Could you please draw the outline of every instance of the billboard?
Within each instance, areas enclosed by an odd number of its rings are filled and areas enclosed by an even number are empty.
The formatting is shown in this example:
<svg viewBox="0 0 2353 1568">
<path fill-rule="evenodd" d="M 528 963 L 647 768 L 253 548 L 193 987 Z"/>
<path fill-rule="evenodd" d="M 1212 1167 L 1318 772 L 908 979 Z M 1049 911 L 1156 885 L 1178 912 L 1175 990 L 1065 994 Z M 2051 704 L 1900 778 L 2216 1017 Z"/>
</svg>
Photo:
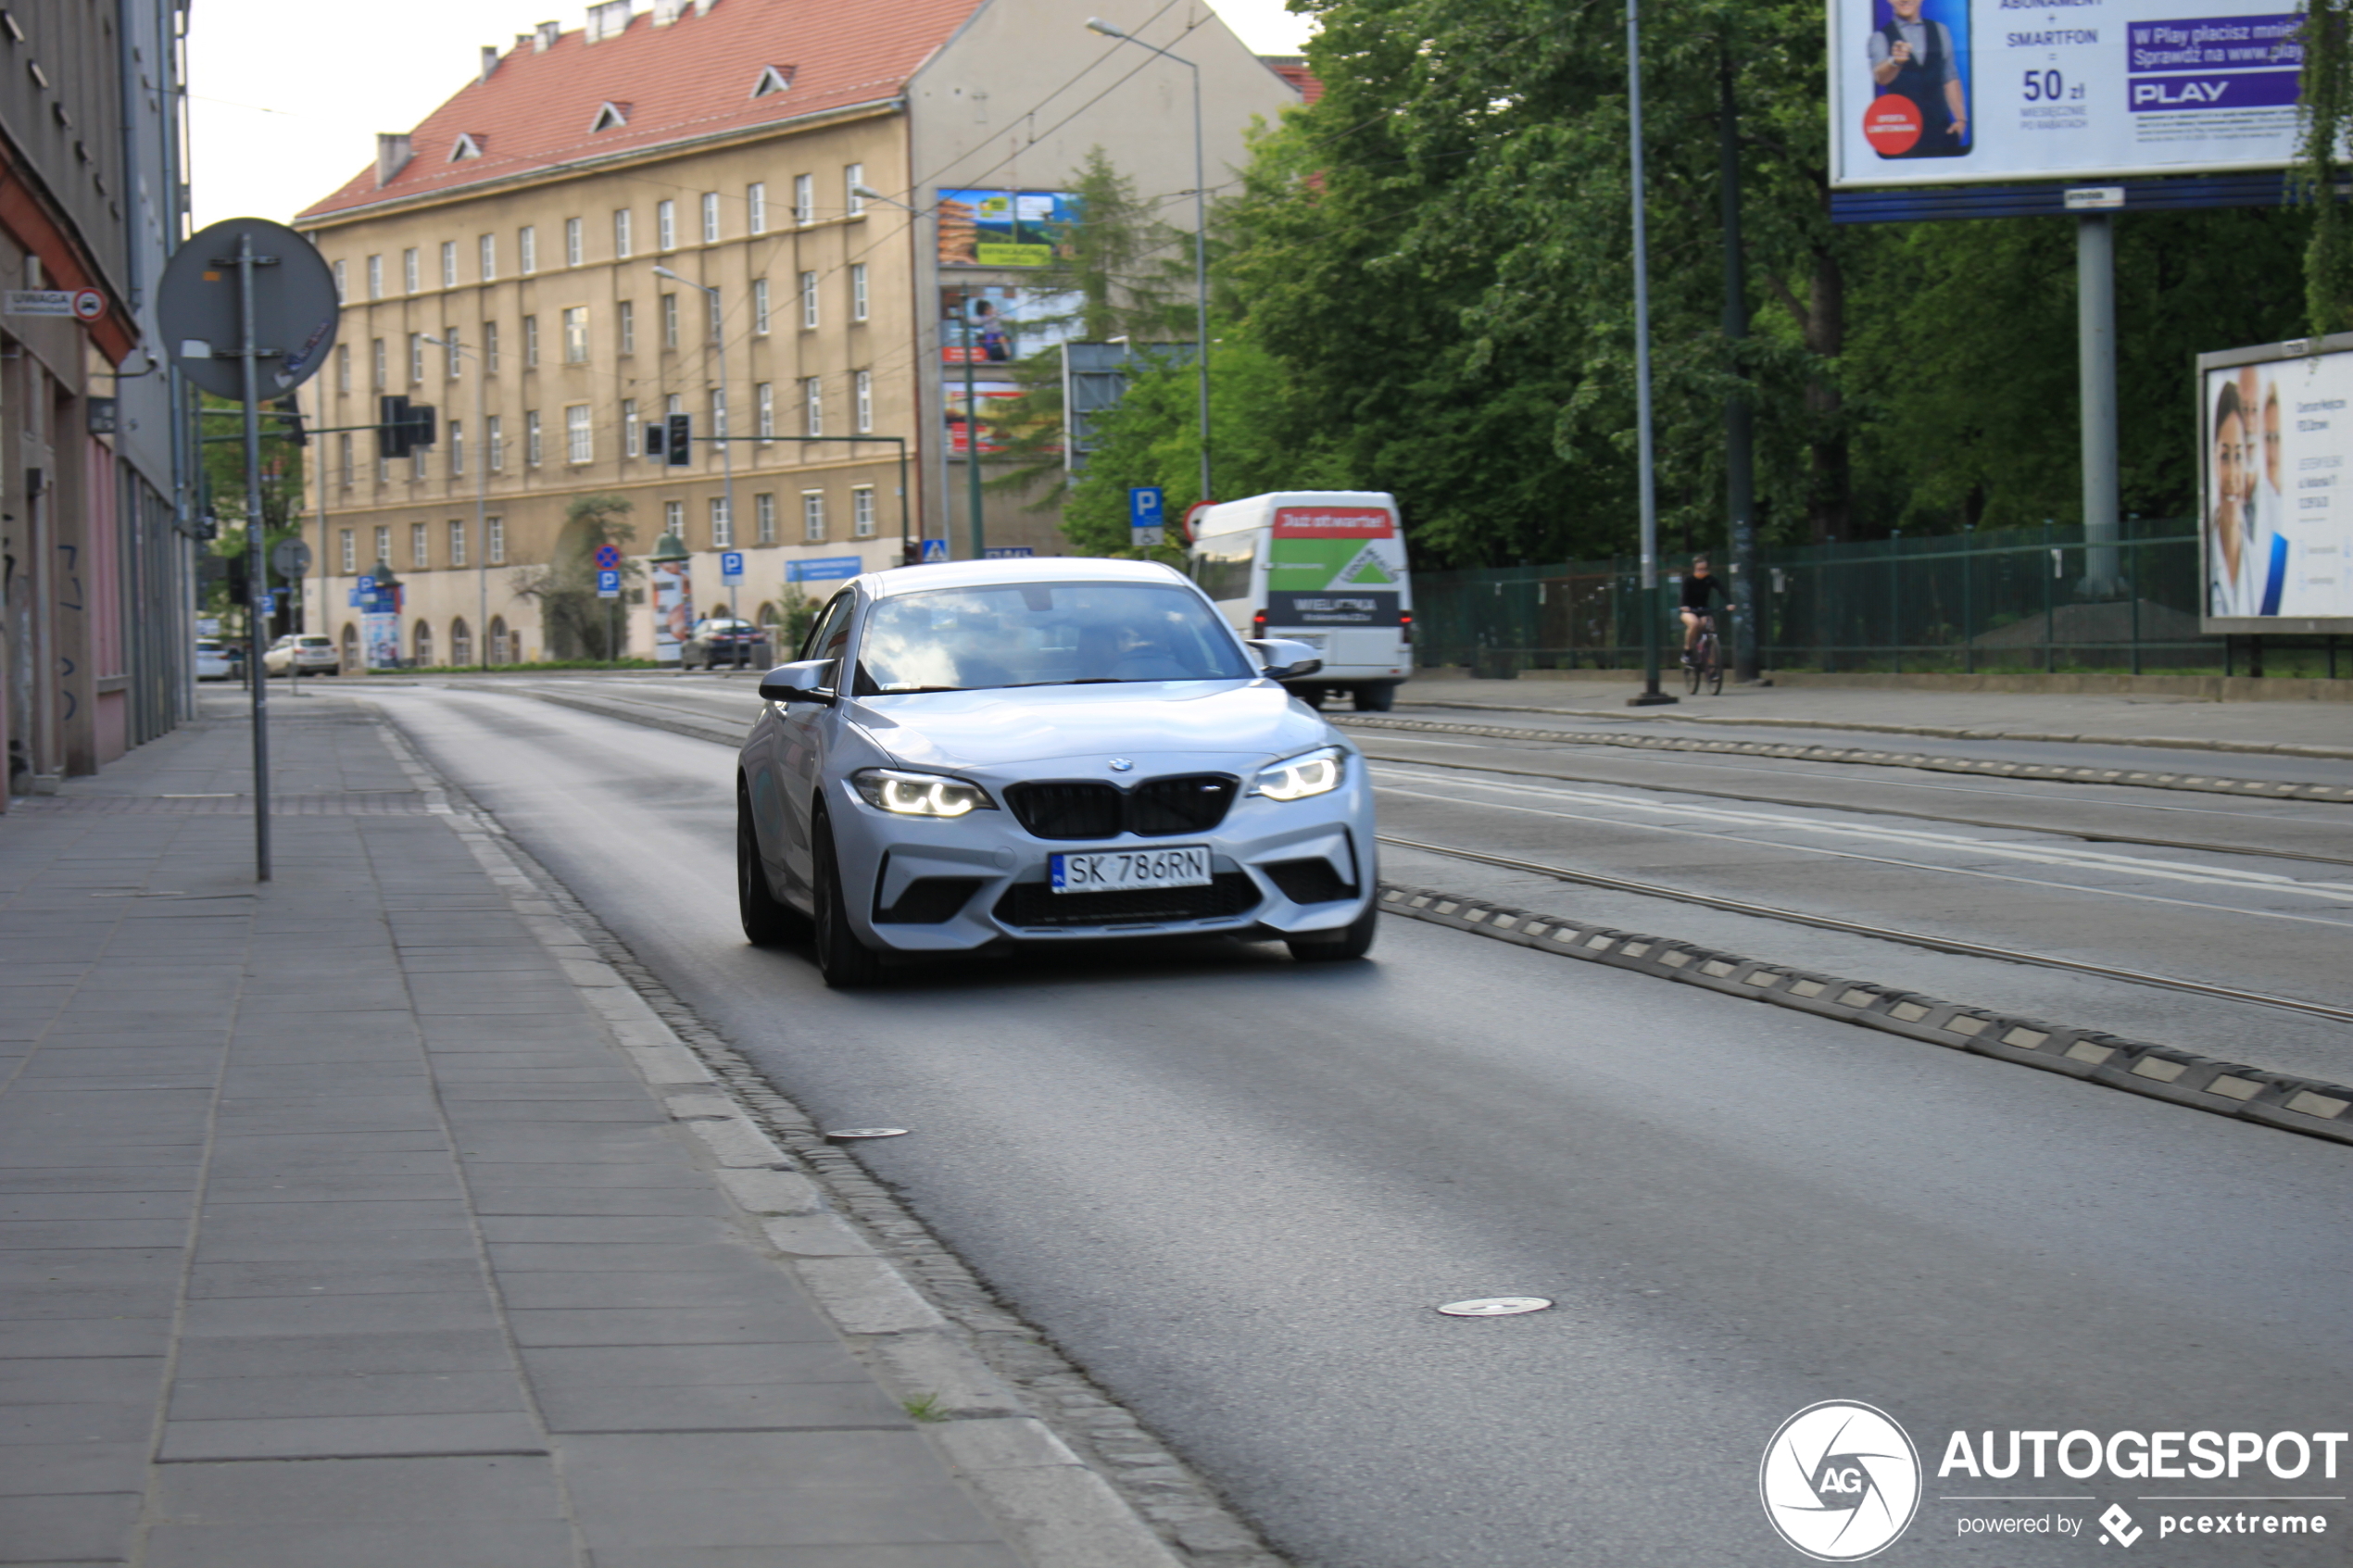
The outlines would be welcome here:
<svg viewBox="0 0 2353 1568">
<path fill-rule="evenodd" d="M 1070 194 L 983 189 L 940 189 L 937 200 L 937 261 L 942 267 L 1041 268 L 1049 265 L 1063 246 L 1064 231 L 1078 220 L 1079 200 Z"/>
<path fill-rule="evenodd" d="M 2280 0 L 2104 0 L 2047 6 L 2018 0 L 1831 0 L 1829 44 L 1833 185 L 1880 187 L 2028 180 L 2082 180 L 2282 168 L 2295 162 L 2302 17 Z"/>
<path fill-rule="evenodd" d="M 2346 488 L 2353 479 L 2353 333 L 2309 344 L 2277 345 L 2203 355 L 2199 360 L 2203 628 L 2209 633 L 2331 633 L 2353 630 L 2353 498 Z"/>
</svg>

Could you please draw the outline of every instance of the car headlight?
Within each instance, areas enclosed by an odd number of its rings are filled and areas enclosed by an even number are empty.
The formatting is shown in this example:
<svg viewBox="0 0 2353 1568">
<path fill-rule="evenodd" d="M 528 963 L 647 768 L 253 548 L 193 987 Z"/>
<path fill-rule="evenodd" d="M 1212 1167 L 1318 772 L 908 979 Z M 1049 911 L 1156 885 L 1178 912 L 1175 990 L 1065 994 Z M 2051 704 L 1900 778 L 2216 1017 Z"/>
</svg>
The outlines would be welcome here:
<svg viewBox="0 0 2353 1568">
<path fill-rule="evenodd" d="M 942 818 L 958 818 L 975 809 L 994 809 L 996 805 L 979 786 L 946 776 L 871 767 L 854 773 L 851 782 L 862 797 L 870 805 L 892 814 Z"/>
<path fill-rule="evenodd" d="M 1277 800 L 1288 801 L 1321 795 L 1338 788 L 1345 776 L 1345 752 L 1340 747 L 1328 746 L 1261 770 L 1254 778 L 1250 793 Z"/>
</svg>

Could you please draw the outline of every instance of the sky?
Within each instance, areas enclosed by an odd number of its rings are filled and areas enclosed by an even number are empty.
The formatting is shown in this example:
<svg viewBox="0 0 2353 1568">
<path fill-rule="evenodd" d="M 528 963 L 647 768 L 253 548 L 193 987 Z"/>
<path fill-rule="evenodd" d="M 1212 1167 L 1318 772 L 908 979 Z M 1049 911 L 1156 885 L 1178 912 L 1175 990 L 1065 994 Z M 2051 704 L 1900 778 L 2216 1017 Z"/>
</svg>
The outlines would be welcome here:
<svg viewBox="0 0 2353 1568">
<path fill-rule="evenodd" d="M 377 132 L 409 131 L 471 79 L 483 44 L 505 45 L 543 20 L 559 19 L 567 31 L 584 25 L 586 0 L 402 0 L 395 6 L 292 6 L 285 0 L 200 0 L 191 7 L 189 47 L 191 146 L 195 218 L 199 227 L 227 217 L 252 216 L 282 220 L 334 191 L 373 160 Z M 1214 9 L 1257 54 L 1300 53 L 1310 24 L 1284 10 L 1280 0 L 1210 0 Z M 1102 0 L 1102 12 L 1116 22 L 1135 0 Z"/>
</svg>

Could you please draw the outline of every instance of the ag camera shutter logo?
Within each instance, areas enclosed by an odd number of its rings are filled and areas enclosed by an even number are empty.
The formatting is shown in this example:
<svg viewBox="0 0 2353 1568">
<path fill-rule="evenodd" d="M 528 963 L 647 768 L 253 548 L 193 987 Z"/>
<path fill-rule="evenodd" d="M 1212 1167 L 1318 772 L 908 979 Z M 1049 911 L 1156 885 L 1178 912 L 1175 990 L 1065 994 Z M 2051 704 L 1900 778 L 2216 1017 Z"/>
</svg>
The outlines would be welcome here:
<svg viewBox="0 0 2353 1568">
<path fill-rule="evenodd" d="M 1844 1401 L 1824 1401 L 1804 1409 L 1784 1422 L 1768 1445 L 1760 1469 L 1758 1487 L 1767 1516 L 1781 1537 L 1804 1555 L 1821 1562 L 1855 1562 L 1872 1556 L 1898 1538 L 1910 1524 L 1920 1501 L 1922 1471 L 1917 1450 L 1898 1423 L 1873 1407 Z"/>
</svg>

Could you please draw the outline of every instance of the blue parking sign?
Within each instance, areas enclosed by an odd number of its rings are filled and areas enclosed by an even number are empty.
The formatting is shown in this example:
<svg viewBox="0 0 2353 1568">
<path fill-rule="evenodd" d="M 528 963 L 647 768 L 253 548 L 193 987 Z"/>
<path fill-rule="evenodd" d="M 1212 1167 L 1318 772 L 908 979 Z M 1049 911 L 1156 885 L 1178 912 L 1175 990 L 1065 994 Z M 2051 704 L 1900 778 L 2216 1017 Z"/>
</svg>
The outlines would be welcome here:
<svg viewBox="0 0 2353 1568">
<path fill-rule="evenodd" d="M 745 559 L 743 552 L 729 550 L 721 553 L 721 566 L 723 580 L 731 583 L 740 583 L 745 574 Z"/>
<path fill-rule="evenodd" d="M 598 596 L 601 598 L 617 598 L 621 592 L 621 572 L 617 570 L 601 570 L 597 572 L 598 583 Z"/>
<path fill-rule="evenodd" d="M 358 580 L 358 591 L 362 595 L 373 595 L 376 585 L 376 581 L 372 575 L 362 575 Z"/>
<path fill-rule="evenodd" d="M 1129 488 L 1131 533 L 1131 543 L 1138 546 L 1158 546 L 1164 541 L 1164 492 L 1158 486 L 1139 486 Z"/>
</svg>

